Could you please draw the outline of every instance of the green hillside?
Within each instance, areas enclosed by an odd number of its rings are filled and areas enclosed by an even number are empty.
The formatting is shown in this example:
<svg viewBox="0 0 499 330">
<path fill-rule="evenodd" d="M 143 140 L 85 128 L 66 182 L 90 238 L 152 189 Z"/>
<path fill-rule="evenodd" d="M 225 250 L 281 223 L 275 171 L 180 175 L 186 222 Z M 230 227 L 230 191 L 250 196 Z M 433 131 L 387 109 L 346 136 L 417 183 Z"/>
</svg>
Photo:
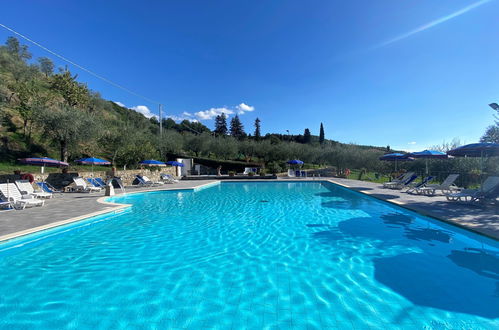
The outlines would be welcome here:
<svg viewBox="0 0 499 330">
<path fill-rule="evenodd" d="M 332 165 L 338 168 L 365 168 L 379 171 L 390 167 L 376 159 L 387 150 L 377 147 L 344 144 L 309 134 L 310 130 L 304 129 L 304 135 L 259 134 L 259 129 L 248 134 L 237 118 L 232 118 L 231 128 L 218 126 L 212 131 L 203 124 L 185 120 L 178 124 L 171 119 L 163 120 L 164 134 L 159 138 L 159 122 L 154 118 L 149 119 L 137 112 L 103 99 L 98 93 L 91 90 L 66 68 L 56 73 L 52 61 L 47 58 L 32 59 L 27 46 L 20 44 L 16 38 L 11 37 L 0 49 L 0 126 L 1 143 L 0 154 L 3 168 L 8 168 L 8 164 L 15 164 L 16 158 L 30 156 L 47 156 L 67 161 L 87 156 L 94 156 L 109 159 L 117 166 L 133 167 L 142 159 L 156 158 L 165 160 L 174 156 L 189 156 L 213 159 L 265 163 L 276 171 L 282 169 L 287 159 L 298 158 L 310 164 Z"/>
</svg>

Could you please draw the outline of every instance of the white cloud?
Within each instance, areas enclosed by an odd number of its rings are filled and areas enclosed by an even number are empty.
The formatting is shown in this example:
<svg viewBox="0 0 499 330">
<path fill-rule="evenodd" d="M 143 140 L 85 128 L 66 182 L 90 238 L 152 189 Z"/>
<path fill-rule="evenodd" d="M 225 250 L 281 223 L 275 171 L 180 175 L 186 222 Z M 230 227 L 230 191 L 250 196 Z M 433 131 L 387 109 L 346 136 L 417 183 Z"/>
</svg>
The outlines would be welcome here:
<svg viewBox="0 0 499 330">
<path fill-rule="evenodd" d="M 409 145 L 415 145 L 418 143 L 413 141 L 412 142 L 408 142 Z"/>
<path fill-rule="evenodd" d="M 122 107 L 126 107 L 125 108 L 127 107 L 122 103 L 118 101 L 113 101 L 114 103 Z"/>
<path fill-rule="evenodd" d="M 238 114 L 244 114 L 244 112 L 251 112 L 255 110 L 255 108 L 254 106 L 250 106 L 244 103 L 242 103 L 236 106 L 237 111 L 238 109 Z"/>
<path fill-rule="evenodd" d="M 140 105 L 130 108 L 131 109 L 142 114 L 147 118 L 151 118 L 154 117 L 158 118 L 158 116 L 151 112 L 151 111 L 147 106 L 143 105 Z"/>
<path fill-rule="evenodd" d="M 184 121 L 182 120 L 187 120 L 191 122 L 199 122 L 199 120 L 191 117 L 194 115 L 184 112 L 181 116 L 171 115 L 165 115 L 165 118 L 170 118 L 177 122 Z"/>
<path fill-rule="evenodd" d="M 199 111 L 194 114 L 199 120 L 207 120 L 214 119 L 215 117 L 224 113 L 227 115 L 233 114 L 235 112 L 234 111 L 226 107 L 221 107 L 223 108 L 212 108 L 208 110 L 203 111 Z"/>
</svg>

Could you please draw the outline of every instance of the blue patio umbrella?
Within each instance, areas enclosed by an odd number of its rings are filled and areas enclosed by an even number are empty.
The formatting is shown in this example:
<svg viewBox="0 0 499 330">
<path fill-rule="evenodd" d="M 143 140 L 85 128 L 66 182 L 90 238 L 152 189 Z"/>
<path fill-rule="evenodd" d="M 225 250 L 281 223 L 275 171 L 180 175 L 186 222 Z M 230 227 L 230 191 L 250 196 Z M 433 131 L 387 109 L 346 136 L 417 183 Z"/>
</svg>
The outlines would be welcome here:
<svg viewBox="0 0 499 330">
<path fill-rule="evenodd" d="M 65 167 L 69 166 L 69 164 L 61 161 L 46 157 L 33 157 L 31 158 L 22 158 L 17 160 L 21 162 L 21 163 L 30 165 L 41 166 L 41 173 L 44 173 L 44 168 L 45 166 L 52 167 Z"/>
<path fill-rule="evenodd" d="M 488 157 L 495 156 L 499 156 L 499 144 L 495 143 L 474 143 L 458 147 L 447 152 L 447 154 L 452 156 L 459 157 L 480 157 L 480 172 L 483 172 L 483 158 Z"/>
<path fill-rule="evenodd" d="M 447 152 L 448 155 L 459 157 L 482 157 L 499 156 L 499 144 L 495 143 L 474 143 L 458 147 Z"/>
<path fill-rule="evenodd" d="M 155 160 L 144 160 L 138 163 L 140 164 L 140 165 L 152 167 L 160 167 L 165 166 L 167 165 L 163 162 Z"/>
<path fill-rule="evenodd" d="M 111 163 L 109 161 L 92 157 L 88 158 L 84 158 L 76 160 L 75 163 L 78 163 L 84 165 L 92 165 L 92 178 L 94 175 L 94 165 L 110 165 Z"/>
<path fill-rule="evenodd" d="M 412 161 L 415 159 L 410 157 L 406 154 L 398 153 L 389 153 L 391 154 L 386 154 L 382 156 L 379 157 L 379 160 L 386 161 L 394 161 L 395 163 L 395 171 L 397 171 L 397 162 L 400 161 Z"/>
<path fill-rule="evenodd" d="M 287 164 L 298 165 L 303 165 L 304 163 L 304 162 L 300 160 L 294 159 L 295 160 L 291 160 L 287 161 Z"/>
<path fill-rule="evenodd" d="M 173 166 L 184 167 L 184 164 L 180 162 L 174 161 L 167 161 L 166 164 L 169 165 Z"/>
<path fill-rule="evenodd" d="M 74 161 L 77 163 L 83 164 L 86 165 L 110 165 L 111 163 L 109 161 L 92 157 L 88 158 L 84 158 Z"/>
<path fill-rule="evenodd" d="M 425 173 L 428 174 L 429 172 L 428 167 L 428 163 L 429 159 L 446 159 L 449 157 L 446 153 L 434 150 L 424 150 L 424 151 L 409 153 L 408 156 L 414 158 L 423 158 L 426 160 L 425 163 L 425 169 L 426 169 Z"/>
</svg>

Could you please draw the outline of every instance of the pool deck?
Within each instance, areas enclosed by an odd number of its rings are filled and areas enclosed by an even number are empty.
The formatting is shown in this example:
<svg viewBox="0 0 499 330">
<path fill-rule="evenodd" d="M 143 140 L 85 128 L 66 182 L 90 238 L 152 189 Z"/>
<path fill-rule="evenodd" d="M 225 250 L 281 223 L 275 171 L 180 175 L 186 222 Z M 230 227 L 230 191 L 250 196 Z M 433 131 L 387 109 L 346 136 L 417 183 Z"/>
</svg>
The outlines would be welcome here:
<svg viewBox="0 0 499 330">
<path fill-rule="evenodd" d="M 391 202 L 422 214 L 431 216 L 447 222 L 499 240 L 499 208 L 495 206 L 472 205 L 465 203 L 449 202 L 442 196 L 436 196 L 432 197 L 406 194 L 396 190 L 382 189 L 380 184 L 362 181 L 334 178 L 321 178 L 332 182 L 383 200 Z M 110 212 L 116 212 L 127 206 L 103 202 L 104 192 L 99 193 L 66 193 L 47 200 L 44 207 L 34 207 L 19 211 L 14 210 L 0 211 L 0 241 L 6 240 L 73 222 L 89 217 Z M 200 180 L 196 181 L 182 181 L 172 184 L 149 188 L 127 188 L 127 193 L 162 190 L 195 189 L 218 181 L 212 180 Z M 276 180 L 263 180 L 267 182 Z"/>
</svg>

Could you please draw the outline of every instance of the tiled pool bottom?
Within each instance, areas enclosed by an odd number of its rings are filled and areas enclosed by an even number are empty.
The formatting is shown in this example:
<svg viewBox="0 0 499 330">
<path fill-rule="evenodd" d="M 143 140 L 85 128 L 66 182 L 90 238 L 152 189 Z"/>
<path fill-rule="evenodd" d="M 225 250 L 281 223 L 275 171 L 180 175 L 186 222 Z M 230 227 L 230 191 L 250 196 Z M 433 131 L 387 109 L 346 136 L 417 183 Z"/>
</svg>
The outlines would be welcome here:
<svg viewBox="0 0 499 330">
<path fill-rule="evenodd" d="M 0 252 L 0 328 L 93 329 L 125 328 L 253 329 L 268 328 L 318 328 L 361 329 L 371 328 L 418 329 L 491 329 L 499 327 L 499 251 L 497 243 L 439 223 L 329 183 L 250 182 L 246 183 L 226 183 L 196 192 L 158 192 L 120 197 L 113 201 L 135 204 L 130 212 L 41 241 Z"/>
</svg>

